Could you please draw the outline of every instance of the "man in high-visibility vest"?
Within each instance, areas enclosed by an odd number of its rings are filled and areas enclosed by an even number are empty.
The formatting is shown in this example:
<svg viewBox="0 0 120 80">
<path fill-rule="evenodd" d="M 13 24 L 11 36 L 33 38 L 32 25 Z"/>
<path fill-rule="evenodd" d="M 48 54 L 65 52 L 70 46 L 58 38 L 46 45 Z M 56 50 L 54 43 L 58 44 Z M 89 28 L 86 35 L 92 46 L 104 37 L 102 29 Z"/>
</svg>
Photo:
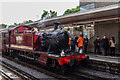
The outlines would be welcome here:
<svg viewBox="0 0 120 80">
<path fill-rule="evenodd" d="M 80 34 L 80 36 L 77 40 L 79 49 L 79 53 L 83 54 L 81 53 L 84 51 L 82 51 L 84 39 L 82 36 L 82 34 Z"/>
<path fill-rule="evenodd" d="M 71 49 L 71 38 L 69 36 L 69 41 L 68 46 L 69 44 L 69 49 Z"/>
<path fill-rule="evenodd" d="M 69 36 L 69 41 L 68 45 L 70 45 L 71 41 L 71 38 Z"/>
</svg>

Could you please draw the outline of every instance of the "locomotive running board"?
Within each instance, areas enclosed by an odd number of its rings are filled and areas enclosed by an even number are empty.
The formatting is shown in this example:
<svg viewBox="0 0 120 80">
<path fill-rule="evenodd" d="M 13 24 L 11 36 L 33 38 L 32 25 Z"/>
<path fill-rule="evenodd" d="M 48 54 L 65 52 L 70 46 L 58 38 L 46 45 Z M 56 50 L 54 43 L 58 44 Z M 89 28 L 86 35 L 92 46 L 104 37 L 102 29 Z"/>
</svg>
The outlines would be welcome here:
<svg viewBox="0 0 120 80">
<path fill-rule="evenodd" d="M 20 51 L 29 52 L 41 54 L 48 55 L 50 53 L 48 52 L 37 51 L 25 49 L 15 48 L 8 48 L 10 49 L 19 50 Z"/>
</svg>

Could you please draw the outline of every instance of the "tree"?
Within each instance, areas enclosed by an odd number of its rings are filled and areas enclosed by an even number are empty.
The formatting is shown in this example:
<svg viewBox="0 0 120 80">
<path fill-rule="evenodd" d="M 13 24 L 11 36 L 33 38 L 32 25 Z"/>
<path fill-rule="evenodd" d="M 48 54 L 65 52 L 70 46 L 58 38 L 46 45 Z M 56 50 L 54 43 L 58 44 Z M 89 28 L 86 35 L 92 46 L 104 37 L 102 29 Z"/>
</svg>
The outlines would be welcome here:
<svg viewBox="0 0 120 80">
<path fill-rule="evenodd" d="M 32 20 L 27 20 L 29 21 L 25 21 L 25 24 L 33 22 Z"/>
<path fill-rule="evenodd" d="M 50 10 L 50 14 L 51 18 L 52 18 L 57 16 L 57 12 Z"/>
<path fill-rule="evenodd" d="M 41 17 L 42 21 L 43 19 L 47 19 L 52 18 L 57 16 L 57 12 L 50 10 L 50 12 L 43 10 L 43 13 Z"/>
<path fill-rule="evenodd" d="M 43 14 L 42 14 L 41 18 L 43 21 L 43 19 L 48 13 L 48 11 L 43 10 Z"/>
<path fill-rule="evenodd" d="M 32 20 L 27 20 L 29 21 L 25 21 L 21 23 L 16 24 L 18 23 L 14 23 L 13 25 L 9 25 L 9 26 L 5 24 L 0 24 L 0 28 L 6 28 L 8 26 L 9 27 L 13 27 L 17 26 L 22 25 L 33 22 Z"/>
<path fill-rule="evenodd" d="M 8 26 L 5 24 L 0 24 L 0 28 L 6 28 Z"/>
<path fill-rule="evenodd" d="M 19 24 L 15 23 L 14 22 L 14 26 L 17 26 Z"/>
<path fill-rule="evenodd" d="M 70 14 L 71 13 L 75 13 L 80 11 L 80 7 L 78 5 L 76 8 L 68 9 L 65 11 L 63 15 Z"/>
<path fill-rule="evenodd" d="M 10 28 L 11 27 L 15 27 L 15 25 L 9 25 L 8 27 Z"/>
</svg>

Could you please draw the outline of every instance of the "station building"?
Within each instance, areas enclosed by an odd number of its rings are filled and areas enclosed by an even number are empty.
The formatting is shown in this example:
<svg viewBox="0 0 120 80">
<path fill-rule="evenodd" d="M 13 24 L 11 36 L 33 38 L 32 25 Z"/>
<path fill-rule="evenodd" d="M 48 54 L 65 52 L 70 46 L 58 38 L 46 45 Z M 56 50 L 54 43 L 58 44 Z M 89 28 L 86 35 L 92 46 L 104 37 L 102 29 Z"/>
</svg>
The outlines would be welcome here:
<svg viewBox="0 0 120 80">
<path fill-rule="evenodd" d="M 60 16 L 53 18 L 42 21 L 38 21 L 33 24 L 31 24 L 31 26 L 38 25 L 36 26 L 41 27 L 40 29 L 40 31 L 49 31 L 54 29 L 53 27 L 53 23 L 56 22 L 60 22 L 62 26 L 63 24 L 64 26 L 64 30 L 66 30 L 70 32 L 71 37 L 73 37 L 74 34 L 78 34 L 76 35 L 79 36 L 79 34 L 83 33 L 83 36 L 87 35 L 89 39 L 88 50 L 90 52 L 94 52 L 94 41 L 98 34 L 99 35 L 101 39 L 105 34 L 109 39 L 113 36 L 115 37 L 116 43 L 116 55 L 120 55 L 120 25 L 119 27 L 120 22 L 119 3 L 117 2 L 86 2 L 80 2 L 80 12 L 70 14 L 62 16 Z M 42 26 L 43 26 L 45 27 L 42 28 Z"/>
</svg>

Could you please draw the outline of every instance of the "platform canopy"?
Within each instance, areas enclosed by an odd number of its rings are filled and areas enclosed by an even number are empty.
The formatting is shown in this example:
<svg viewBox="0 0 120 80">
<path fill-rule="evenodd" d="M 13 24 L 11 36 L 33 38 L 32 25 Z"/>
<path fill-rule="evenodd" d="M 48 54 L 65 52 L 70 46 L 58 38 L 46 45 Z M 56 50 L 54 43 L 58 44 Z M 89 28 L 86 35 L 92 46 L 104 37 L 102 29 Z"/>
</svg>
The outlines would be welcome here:
<svg viewBox="0 0 120 80">
<path fill-rule="evenodd" d="M 109 20 L 118 19 L 120 16 L 119 4 L 115 4 L 113 5 L 112 5 L 104 7 L 92 9 L 88 11 L 74 13 L 62 16 L 60 16 L 53 18 L 42 21 L 37 22 L 40 23 L 42 23 L 46 25 L 46 27 L 51 26 L 53 26 L 54 21 L 55 22 L 59 22 L 64 25 L 68 24 L 72 24 L 76 23 L 80 24 L 92 22 L 96 22 Z"/>
</svg>

